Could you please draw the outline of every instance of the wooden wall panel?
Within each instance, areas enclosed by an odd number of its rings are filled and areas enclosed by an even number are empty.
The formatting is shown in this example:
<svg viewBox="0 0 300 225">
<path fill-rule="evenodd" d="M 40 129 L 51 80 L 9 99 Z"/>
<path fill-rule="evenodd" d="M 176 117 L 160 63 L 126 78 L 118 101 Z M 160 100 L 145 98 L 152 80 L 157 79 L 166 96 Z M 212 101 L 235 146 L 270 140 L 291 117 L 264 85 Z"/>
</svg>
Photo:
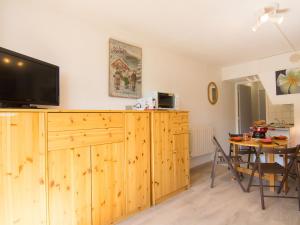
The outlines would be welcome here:
<svg viewBox="0 0 300 225">
<path fill-rule="evenodd" d="M 45 178 L 45 120 L 44 113 L 0 113 L 0 201 L 0 224 L 7 225 L 30 225 L 35 224 L 39 225 L 46 224 L 46 201 Z"/>
<path fill-rule="evenodd" d="M 124 180 L 124 157 L 124 142 L 119 142 L 121 143 L 116 143 L 92 146 L 92 207 L 92 217 L 93 225 L 106 225 L 111 224 L 120 219 L 125 215 L 125 203 Z"/>
<path fill-rule="evenodd" d="M 131 214 L 144 209 L 150 206 L 150 142 L 150 117 L 148 113 L 126 113 L 125 120 L 126 127 L 125 128 L 125 140 L 126 162 L 126 208 L 127 214 Z"/>
<path fill-rule="evenodd" d="M 85 148 L 66 149 L 64 150 L 52 151 L 48 153 L 49 189 L 49 211 L 50 225 L 92 225 L 91 214 L 91 178 L 90 155 L 90 147 L 83 147 Z"/>
</svg>

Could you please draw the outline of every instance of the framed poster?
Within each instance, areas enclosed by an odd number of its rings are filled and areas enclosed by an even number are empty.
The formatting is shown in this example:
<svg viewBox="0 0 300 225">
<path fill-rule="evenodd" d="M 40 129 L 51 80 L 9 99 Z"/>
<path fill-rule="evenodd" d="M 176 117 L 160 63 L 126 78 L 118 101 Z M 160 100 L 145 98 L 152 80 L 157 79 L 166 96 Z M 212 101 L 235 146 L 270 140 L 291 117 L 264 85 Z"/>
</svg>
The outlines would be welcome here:
<svg viewBox="0 0 300 225">
<path fill-rule="evenodd" d="M 136 98 L 142 98 L 142 49 L 138 47 L 131 45 L 113 39 L 109 39 L 109 95 L 113 97 Z"/>
<path fill-rule="evenodd" d="M 300 68 L 296 68 L 296 69 L 283 70 L 277 71 L 275 72 L 276 84 L 276 95 L 280 95 L 293 94 L 300 93 Z"/>
</svg>

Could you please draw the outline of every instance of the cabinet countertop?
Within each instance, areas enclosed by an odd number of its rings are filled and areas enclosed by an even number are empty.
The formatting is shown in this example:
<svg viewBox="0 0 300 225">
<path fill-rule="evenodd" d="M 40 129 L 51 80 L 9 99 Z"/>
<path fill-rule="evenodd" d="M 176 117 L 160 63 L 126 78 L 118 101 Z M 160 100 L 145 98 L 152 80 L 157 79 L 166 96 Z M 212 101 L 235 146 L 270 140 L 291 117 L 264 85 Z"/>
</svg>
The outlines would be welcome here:
<svg viewBox="0 0 300 225">
<path fill-rule="evenodd" d="M 140 113 L 159 112 L 187 112 L 189 111 L 183 110 L 110 110 L 90 109 L 59 109 L 53 108 L 53 109 L 31 108 L 26 109 L 10 108 L 0 108 L 0 113 L 3 112 L 34 112 L 53 113 L 121 113 L 125 112 L 136 113 Z"/>
</svg>

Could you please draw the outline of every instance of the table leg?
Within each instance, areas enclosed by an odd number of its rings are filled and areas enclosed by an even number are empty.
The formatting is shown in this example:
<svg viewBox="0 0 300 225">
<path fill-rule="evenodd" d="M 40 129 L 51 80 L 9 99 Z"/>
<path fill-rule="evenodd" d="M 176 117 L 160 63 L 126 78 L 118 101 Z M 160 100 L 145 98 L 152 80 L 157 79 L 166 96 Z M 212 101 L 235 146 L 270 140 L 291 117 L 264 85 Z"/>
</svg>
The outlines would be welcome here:
<svg viewBox="0 0 300 225">
<path fill-rule="evenodd" d="M 270 186 L 274 186 L 276 181 L 276 175 L 270 174 L 269 174 L 268 178 L 269 184 Z M 273 154 L 269 154 L 271 153 L 267 154 L 269 164 L 270 163 L 274 163 L 275 161 L 275 155 Z M 274 192 L 275 190 L 275 188 L 274 187 L 270 187 L 270 191 Z"/>
<path fill-rule="evenodd" d="M 238 154 L 238 150 L 239 146 L 234 144 L 233 147 L 233 157 L 235 157 L 236 158 Z M 234 163 L 235 165 L 237 164 L 235 163 Z"/>
<path fill-rule="evenodd" d="M 238 145 L 234 145 L 233 150 L 233 155 L 235 158 L 234 169 L 238 172 L 236 173 L 240 173 L 237 171 L 237 168 L 241 165 L 239 164 L 238 163 L 238 158 L 239 150 L 239 146 Z"/>
<path fill-rule="evenodd" d="M 288 165 L 288 160 L 287 155 L 284 155 L 283 160 L 285 169 Z M 289 187 L 288 188 L 288 184 L 287 180 L 288 182 L 288 178 L 284 184 L 284 192 L 287 194 Z"/>
</svg>

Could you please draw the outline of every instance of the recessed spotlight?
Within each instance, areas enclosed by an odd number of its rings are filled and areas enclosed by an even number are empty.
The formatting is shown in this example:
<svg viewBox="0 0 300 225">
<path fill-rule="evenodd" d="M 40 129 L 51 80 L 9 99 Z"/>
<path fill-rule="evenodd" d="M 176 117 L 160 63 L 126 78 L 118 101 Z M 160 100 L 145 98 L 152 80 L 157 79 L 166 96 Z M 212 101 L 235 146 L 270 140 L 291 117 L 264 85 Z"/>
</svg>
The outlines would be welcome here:
<svg viewBox="0 0 300 225">
<path fill-rule="evenodd" d="M 10 59 L 5 57 L 4 59 L 3 57 L 3 62 L 7 64 L 8 64 L 12 61 Z"/>
<path fill-rule="evenodd" d="M 25 64 L 24 63 L 20 61 L 20 62 L 17 63 L 18 66 L 21 67 Z"/>
</svg>

